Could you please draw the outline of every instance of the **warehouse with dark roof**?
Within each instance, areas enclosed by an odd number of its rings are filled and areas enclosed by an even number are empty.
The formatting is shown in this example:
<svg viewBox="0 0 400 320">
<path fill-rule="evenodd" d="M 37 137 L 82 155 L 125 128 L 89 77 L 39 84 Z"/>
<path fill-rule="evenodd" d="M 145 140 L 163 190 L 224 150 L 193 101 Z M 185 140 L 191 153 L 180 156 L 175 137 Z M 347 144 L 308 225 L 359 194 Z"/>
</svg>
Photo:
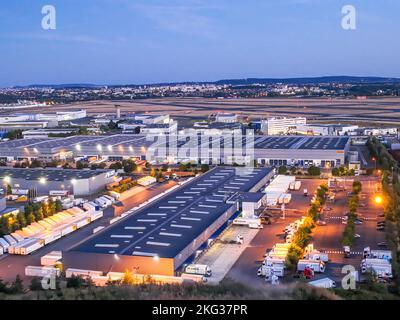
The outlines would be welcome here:
<svg viewBox="0 0 400 320">
<path fill-rule="evenodd" d="M 275 171 L 270 168 L 246 168 L 218 167 L 201 176 L 194 179 L 140 210 L 125 217 L 113 225 L 98 233 L 64 254 L 64 264 L 68 267 L 94 270 L 122 272 L 133 269 L 142 274 L 152 274 L 173 275 L 178 268 L 204 243 L 238 211 L 237 203 L 228 200 L 236 193 L 241 191 L 250 192 L 256 192 L 273 177 Z"/>
<path fill-rule="evenodd" d="M 224 135 L 169 135 L 151 135 L 118 134 L 102 136 L 77 136 L 65 138 L 33 139 L 14 140 L 0 143 L 0 160 L 10 161 L 24 159 L 32 160 L 37 158 L 45 160 L 84 157 L 94 157 L 112 160 L 120 160 L 130 158 L 139 158 L 158 163 L 176 163 L 189 161 L 212 164 L 236 164 L 250 163 L 255 159 L 261 164 L 278 166 L 280 165 L 333 167 L 345 164 L 350 144 L 350 137 L 340 136 L 246 136 L 230 134 Z"/>
</svg>

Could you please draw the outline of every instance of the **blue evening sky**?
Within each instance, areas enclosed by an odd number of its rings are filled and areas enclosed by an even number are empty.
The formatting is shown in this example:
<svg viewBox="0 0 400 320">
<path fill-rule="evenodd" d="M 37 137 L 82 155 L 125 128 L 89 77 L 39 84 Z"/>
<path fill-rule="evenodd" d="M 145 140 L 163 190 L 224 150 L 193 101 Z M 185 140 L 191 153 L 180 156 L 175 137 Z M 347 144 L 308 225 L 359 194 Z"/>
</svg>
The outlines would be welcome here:
<svg viewBox="0 0 400 320">
<path fill-rule="evenodd" d="M 2 0 L 0 4 L 0 87 L 17 85 L 75 83 L 118 84 L 136 84 L 179 81 L 204 81 L 234 78 L 263 77 L 293 77 L 335 75 L 387 76 L 400 77 L 400 0 L 126 0 Z M 357 10 L 357 28 L 354 32 L 341 29 L 342 5 L 353 4 Z M 57 11 L 57 30 L 45 30 L 41 29 L 42 5 L 53 4 Z"/>
</svg>

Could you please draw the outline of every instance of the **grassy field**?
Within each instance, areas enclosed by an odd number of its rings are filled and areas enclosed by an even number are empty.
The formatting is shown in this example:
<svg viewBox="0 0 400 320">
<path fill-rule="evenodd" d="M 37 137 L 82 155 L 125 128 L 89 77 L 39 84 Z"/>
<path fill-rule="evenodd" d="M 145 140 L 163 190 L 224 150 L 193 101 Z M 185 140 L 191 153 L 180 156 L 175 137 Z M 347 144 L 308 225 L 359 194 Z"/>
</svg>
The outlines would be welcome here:
<svg viewBox="0 0 400 320">
<path fill-rule="evenodd" d="M 369 98 L 365 100 L 337 98 L 273 98 L 251 99 L 217 99 L 195 98 L 171 98 L 125 101 L 100 101 L 82 102 L 66 105 L 59 105 L 38 110 L 37 112 L 43 113 L 81 108 L 87 109 L 88 114 L 96 115 L 104 113 L 108 114 L 115 113 L 115 104 L 119 105 L 123 113 L 147 112 L 156 113 L 167 113 L 188 125 L 195 120 L 203 119 L 218 112 L 233 112 L 244 118 L 257 119 L 272 116 L 305 116 L 310 122 L 327 123 L 357 123 L 365 126 L 378 124 L 395 125 L 400 122 L 400 98 L 394 97 L 383 97 L 379 98 Z"/>
</svg>

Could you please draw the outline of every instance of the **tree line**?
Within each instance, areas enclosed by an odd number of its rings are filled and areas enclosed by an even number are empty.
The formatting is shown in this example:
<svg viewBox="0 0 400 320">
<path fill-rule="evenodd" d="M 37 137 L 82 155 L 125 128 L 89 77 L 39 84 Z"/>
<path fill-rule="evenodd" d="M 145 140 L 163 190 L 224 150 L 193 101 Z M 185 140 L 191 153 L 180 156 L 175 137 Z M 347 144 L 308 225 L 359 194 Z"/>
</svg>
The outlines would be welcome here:
<svg viewBox="0 0 400 320">
<path fill-rule="evenodd" d="M 309 210 L 303 224 L 299 228 L 295 234 L 291 245 L 289 248 L 285 263 L 286 267 L 290 270 L 295 271 L 298 261 L 302 258 L 303 252 L 306 247 L 311 241 L 311 236 L 312 230 L 315 226 L 315 222 L 319 219 L 319 213 L 326 201 L 326 195 L 328 191 L 328 187 L 325 185 L 320 185 L 316 193 L 316 197 Z"/>
<path fill-rule="evenodd" d="M 355 241 L 355 222 L 357 218 L 357 212 L 359 205 L 359 194 L 362 190 L 362 186 L 360 181 L 354 181 L 352 187 L 352 195 L 348 201 L 348 205 L 349 211 L 347 215 L 347 223 L 345 228 L 343 232 L 342 244 L 345 246 L 352 246 Z"/>
<path fill-rule="evenodd" d="M 39 203 L 34 203 L 30 202 L 25 205 L 23 211 L 19 211 L 19 213 L 15 216 L 11 214 L 0 216 L 0 236 L 3 236 L 9 234 L 25 227 L 31 224 L 31 223 L 39 221 L 51 216 L 63 210 L 61 201 L 59 200 L 53 201 L 51 198 L 46 201 Z"/>
</svg>

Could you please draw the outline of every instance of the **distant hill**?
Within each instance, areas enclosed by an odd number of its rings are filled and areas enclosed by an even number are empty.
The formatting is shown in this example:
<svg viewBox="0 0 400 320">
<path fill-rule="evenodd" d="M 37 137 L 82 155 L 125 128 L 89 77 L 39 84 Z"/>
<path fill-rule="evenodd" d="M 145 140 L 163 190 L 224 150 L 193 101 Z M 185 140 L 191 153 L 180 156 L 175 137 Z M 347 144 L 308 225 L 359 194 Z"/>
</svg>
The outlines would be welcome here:
<svg viewBox="0 0 400 320">
<path fill-rule="evenodd" d="M 14 86 L 13 88 L 19 89 L 34 88 L 49 88 L 58 89 L 77 88 L 99 88 L 104 87 L 104 85 L 88 84 L 31 84 L 33 85 L 21 86 Z"/>
<path fill-rule="evenodd" d="M 345 76 L 325 76 L 323 77 L 315 77 L 293 78 L 259 78 L 237 79 L 220 80 L 214 83 L 219 84 L 242 85 L 258 83 L 261 84 L 275 84 L 279 83 L 288 84 L 309 84 L 332 83 L 362 84 L 383 83 L 400 83 L 400 78 L 373 77 L 367 77 Z"/>
<path fill-rule="evenodd" d="M 13 88 L 52 88 L 56 89 L 87 88 L 115 87 L 119 87 L 123 86 L 127 87 L 150 86 L 184 85 L 199 84 L 233 85 L 248 85 L 257 83 L 260 84 L 295 84 L 300 85 L 313 84 L 332 83 L 355 84 L 389 84 L 400 83 L 400 78 L 378 77 L 342 76 L 324 76 L 322 77 L 310 77 L 288 78 L 257 78 L 235 79 L 229 79 L 214 81 L 196 82 L 192 81 L 184 82 L 160 83 L 144 84 L 125 84 L 115 85 L 117 84 L 109 85 L 87 84 L 42 84 L 23 86 L 16 86 Z"/>
</svg>

